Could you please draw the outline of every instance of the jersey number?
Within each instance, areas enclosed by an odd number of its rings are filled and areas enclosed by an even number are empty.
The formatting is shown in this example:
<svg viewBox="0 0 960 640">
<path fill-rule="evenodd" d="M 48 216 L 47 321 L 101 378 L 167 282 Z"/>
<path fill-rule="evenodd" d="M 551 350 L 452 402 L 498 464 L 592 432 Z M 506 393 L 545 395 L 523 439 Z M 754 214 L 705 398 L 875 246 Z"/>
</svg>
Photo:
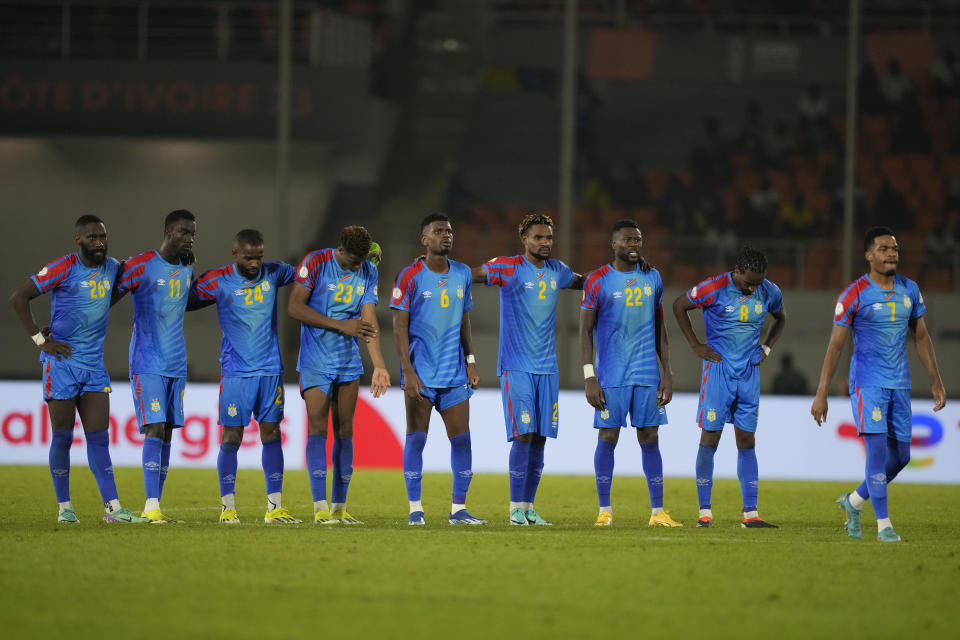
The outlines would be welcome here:
<svg viewBox="0 0 960 640">
<path fill-rule="evenodd" d="M 445 288 L 441 292 L 440 298 L 441 308 L 445 308 L 449 307 L 450 299 Z"/>
<path fill-rule="evenodd" d="M 545 281 L 540 281 L 539 284 L 539 291 L 538 298 L 544 300 L 546 299 L 545 293 L 547 285 Z"/>
<path fill-rule="evenodd" d="M 894 302 L 887 302 L 886 304 L 890 307 L 891 313 L 891 321 L 895 321 L 895 315 L 896 303 Z"/>
<path fill-rule="evenodd" d="M 746 305 L 741 305 L 739 312 L 739 320 L 745 323 L 748 319 L 749 311 L 749 307 Z"/>
<path fill-rule="evenodd" d="M 91 291 L 90 295 L 91 299 L 103 298 L 105 297 L 106 290 L 102 282 L 98 282 L 94 280 L 89 281 Z"/>
<path fill-rule="evenodd" d="M 252 288 L 246 288 L 245 305 L 252 305 L 254 300 L 255 301 L 263 303 L 263 296 L 261 286 L 257 285 L 256 287 Z"/>
<path fill-rule="evenodd" d="M 177 280 L 170 280 L 170 298 L 179 298 L 181 290 L 181 282 L 178 278 Z"/>
<path fill-rule="evenodd" d="M 338 284 L 336 292 L 334 296 L 334 300 L 348 305 L 352 300 L 353 290 L 353 285 L 345 285 L 342 283 Z"/>
<path fill-rule="evenodd" d="M 628 287 L 625 291 L 627 298 L 626 302 L 626 306 L 630 307 L 633 306 L 642 306 L 643 304 L 642 300 L 640 299 L 642 294 L 642 289 L 638 287 L 632 289 Z"/>
</svg>

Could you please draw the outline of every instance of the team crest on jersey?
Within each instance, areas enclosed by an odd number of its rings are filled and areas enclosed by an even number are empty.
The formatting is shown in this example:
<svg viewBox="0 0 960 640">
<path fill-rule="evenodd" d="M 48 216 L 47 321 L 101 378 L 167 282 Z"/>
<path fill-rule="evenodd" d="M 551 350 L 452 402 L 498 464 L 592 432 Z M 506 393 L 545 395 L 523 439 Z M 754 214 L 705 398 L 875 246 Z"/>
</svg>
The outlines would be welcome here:
<svg viewBox="0 0 960 640">
<path fill-rule="evenodd" d="M 708 421 L 711 422 L 715 422 L 717 418 L 716 411 L 711 409 L 707 412 L 706 416 Z"/>
<path fill-rule="evenodd" d="M 48 269 L 47 267 L 43 267 L 37 274 L 38 277 L 42 277 L 46 275 L 48 273 Z"/>
<path fill-rule="evenodd" d="M 237 409 L 236 405 L 231 403 L 227 408 L 227 412 L 228 416 L 233 417 L 237 416 Z"/>
<path fill-rule="evenodd" d="M 521 422 L 524 424 L 529 424 L 531 420 L 531 417 L 529 413 L 525 410 L 524 410 L 521 415 Z"/>
<path fill-rule="evenodd" d="M 556 290 L 557 288 L 557 283 L 555 279 L 551 279 L 550 284 L 551 291 L 552 290 Z"/>
<path fill-rule="evenodd" d="M 265 292 L 265 291 L 269 291 L 271 288 L 269 282 L 265 281 L 261 283 L 261 290 Z"/>
<path fill-rule="evenodd" d="M 464 296 L 464 291 L 462 286 L 458 286 L 457 291 L 457 298 L 462 299 Z"/>
<path fill-rule="evenodd" d="M 763 306 L 761 302 L 757 302 L 754 308 L 756 314 L 762 314 L 763 310 Z"/>
<path fill-rule="evenodd" d="M 298 273 L 299 277 L 304 278 L 308 276 L 309 272 L 306 266 L 305 265 L 300 268 Z"/>
<path fill-rule="evenodd" d="M 606 420 L 608 420 L 610 416 L 610 413 L 608 409 L 605 409 L 601 410 L 600 415 L 601 419 Z"/>
<path fill-rule="evenodd" d="M 649 285 L 645 285 L 644 288 L 644 295 L 648 296 L 652 296 L 653 292 L 652 287 Z"/>
<path fill-rule="evenodd" d="M 357 296 L 361 296 L 365 293 L 365 289 L 364 285 L 361 284 L 357 286 L 356 291 Z"/>
<path fill-rule="evenodd" d="M 871 416 L 872 420 L 876 422 L 880 421 L 882 418 L 882 413 L 879 407 L 874 407 L 872 411 Z"/>
<path fill-rule="evenodd" d="M 529 281 L 524 283 L 524 287 L 527 289 L 533 289 L 534 287 L 534 283 Z"/>
<path fill-rule="evenodd" d="M 905 308 L 909 309 L 912 305 L 912 303 L 909 297 L 910 296 L 904 295 L 903 303 Z"/>
<path fill-rule="evenodd" d="M 398 288 L 394 288 L 392 294 L 393 299 L 395 299 L 399 300 L 402 296 L 403 295 L 401 289 Z"/>
<path fill-rule="evenodd" d="M 105 290 L 109 290 L 111 286 L 110 280 L 105 278 L 102 282 Z"/>
<path fill-rule="evenodd" d="M 160 404 L 159 399 L 155 398 L 151 400 L 151 402 L 150 407 L 152 412 L 159 412 L 160 410 Z"/>
</svg>

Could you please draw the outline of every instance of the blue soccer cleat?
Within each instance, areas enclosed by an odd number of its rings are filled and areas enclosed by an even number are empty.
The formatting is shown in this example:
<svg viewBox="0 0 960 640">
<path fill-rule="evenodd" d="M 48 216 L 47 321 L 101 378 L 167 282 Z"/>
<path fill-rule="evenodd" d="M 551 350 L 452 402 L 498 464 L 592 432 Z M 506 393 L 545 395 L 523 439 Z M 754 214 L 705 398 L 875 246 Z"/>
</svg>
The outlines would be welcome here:
<svg viewBox="0 0 960 640">
<path fill-rule="evenodd" d="M 487 523 L 486 520 L 477 518 L 473 516 L 465 509 L 462 509 L 449 515 L 449 524 L 454 525 L 483 525 Z"/>
<path fill-rule="evenodd" d="M 510 520 L 509 518 L 510 525 L 519 526 L 528 526 L 529 522 L 524 511 L 519 508 L 513 508 L 510 513 Z"/>
<path fill-rule="evenodd" d="M 413 526 L 425 526 L 425 515 L 423 511 L 414 511 L 409 514 L 408 525 Z"/>
<path fill-rule="evenodd" d="M 893 526 L 888 526 L 878 532 L 877 540 L 880 542 L 900 542 L 901 538 L 895 532 L 892 527 Z"/>
<path fill-rule="evenodd" d="M 862 509 L 856 509 L 850 504 L 849 500 L 850 492 L 841 495 L 836 501 L 844 513 L 845 519 L 844 527 L 851 539 L 858 539 L 862 538 L 861 521 Z"/>
<path fill-rule="evenodd" d="M 66 508 L 59 512 L 58 517 L 58 523 L 66 523 L 70 524 L 74 523 L 78 523 L 79 521 L 74 509 L 70 508 Z"/>
</svg>

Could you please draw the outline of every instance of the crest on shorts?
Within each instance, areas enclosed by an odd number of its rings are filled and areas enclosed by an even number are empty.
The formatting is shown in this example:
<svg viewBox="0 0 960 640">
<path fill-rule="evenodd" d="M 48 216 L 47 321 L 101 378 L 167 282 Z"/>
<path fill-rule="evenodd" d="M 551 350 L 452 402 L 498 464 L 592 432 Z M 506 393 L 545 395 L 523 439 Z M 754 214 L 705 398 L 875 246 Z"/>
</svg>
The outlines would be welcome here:
<svg viewBox="0 0 960 640">
<path fill-rule="evenodd" d="M 715 410 L 710 409 L 707 413 L 706 415 L 708 422 L 712 422 L 716 421 L 717 417 Z"/>
<path fill-rule="evenodd" d="M 524 424 L 529 424 L 531 420 L 531 417 L 529 413 L 525 410 L 524 410 L 521 415 L 521 422 Z"/>
<path fill-rule="evenodd" d="M 606 420 L 608 420 L 610 416 L 610 413 L 608 409 L 605 409 L 601 410 L 600 415 L 601 419 Z"/>
<path fill-rule="evenodd" d="M 882 418 L 882 413 L 879 407 L 874 407 L 872 411 L 871 417 L 873 421 L 880 421 Z"/>
<path fill-rule="evenodd" d="M 112 392 L 112 390 L 111 386 L 105 386 L 104 388 L 104 392 L 108 393 Z"/>
<path fill-rule="evenodd" d="M 150 407 L 152 412 L 159 412 L 160 410 L 160 404 L 158 399 L 155 398 L 151 400 L 151 402 Z"/>
<path fill-rule="evenodd" d="M 227 408 L 227 412 L 228 416 L 232 417 L 236 417 L 237 413 L 237 409 L 236 405 L 231 403 Z"/>
<path fill-rule="evenodd" d="M 910 296 L 904 295 L 903 303 L 905 308 L 909 309 L 912 305 L 912 303 L 909 297 Z"/>
</svg>

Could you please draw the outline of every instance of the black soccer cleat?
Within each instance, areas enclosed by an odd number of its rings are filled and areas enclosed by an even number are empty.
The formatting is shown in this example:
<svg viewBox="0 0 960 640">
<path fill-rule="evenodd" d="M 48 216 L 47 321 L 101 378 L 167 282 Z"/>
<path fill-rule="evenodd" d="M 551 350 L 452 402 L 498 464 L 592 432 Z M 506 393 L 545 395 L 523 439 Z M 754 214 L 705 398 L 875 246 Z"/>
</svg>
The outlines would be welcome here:
<svg viewBox="0 0 960 640">
<path fill-rule="evenodd" d="M 756 518 L 743 519 L 741 524 L 742 528 L 779 528 L 779 526 L 765 521 L 758 517 L 754 517 Z"/>
</svg>

